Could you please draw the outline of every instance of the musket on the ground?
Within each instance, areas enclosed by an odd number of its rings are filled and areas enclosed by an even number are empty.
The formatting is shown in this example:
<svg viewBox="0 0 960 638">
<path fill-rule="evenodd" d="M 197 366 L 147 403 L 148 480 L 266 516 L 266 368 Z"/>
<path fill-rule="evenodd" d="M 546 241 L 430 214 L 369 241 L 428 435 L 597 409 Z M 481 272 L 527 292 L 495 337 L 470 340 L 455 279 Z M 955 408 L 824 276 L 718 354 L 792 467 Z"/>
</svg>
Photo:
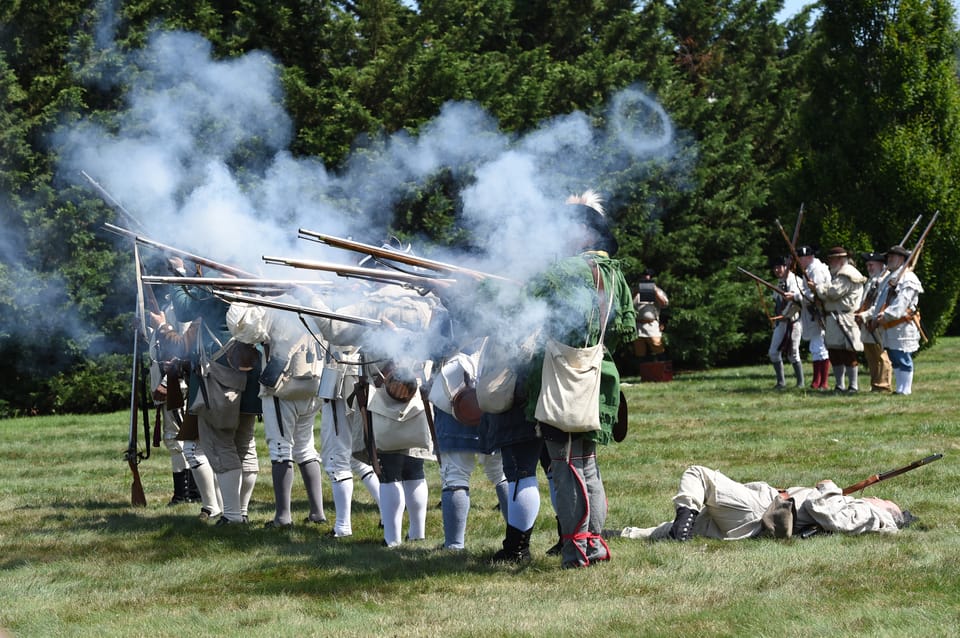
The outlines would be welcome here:
<svg viewBox="0 0 960 638">
<path fill-rule="evenodd" d="M 408 284 L 414 286 L 431 286 L 452 284 L 457 282 L 451 279 L 432 277 L 391 270 L 383 270 L 318 261 L 266 256 L 262 256 L 263 261 L 269 264 L 290 266 L 296 268 L 332 272 L 343 277 L 351 277 L 390 283 Z"/>
<path fill-rule="evenodd" d="M 111 224 L 105 223 L 102 228 L 116 234 L 134 239 L 138 244 L 153 247 L 163 252 L 183 258 L 195 263 L 218 271 L 224 274 L 239 277 L 256 278 L 255 274 L 224 264 L 206 258 L 150 239 L 127 229 Z"/>
<path fill-rule="evenodd" d="M 369 255 L 374 258 L 396 262 L 452 275 L 466 275 L 478 280 L 493 279 L 514 283 L 518 283 L 508 278 L 462 267 L 434 260 L 427 259 L 404 253 L 359 242 L 300 228 L 299 233 L 299 238 L 306 239 L 331 246 Z"/>
<path fill-rule="evenodd" d="M 942 458 L 943 453 L 936 453 L 902 467 L 873 475 L 864 480 L 849 486 L 843 489 L 843 495 L 848 495 L 854 492 L 860 491 L 871 485 L 879 482 L 902 474 Z"/>
<path fill-rule="evenodd" d="M 257 297 L 221 291 L 215 291 L 214 295 L 230 303 L 244 303 L 252 305 L 256 305 L 293 312 L 300 314 L 324 318 L 367 326 L 379 326 L 383 324 L 380 320 L 325 311 L 307 306 L 293 304 Z"/>
</svg>

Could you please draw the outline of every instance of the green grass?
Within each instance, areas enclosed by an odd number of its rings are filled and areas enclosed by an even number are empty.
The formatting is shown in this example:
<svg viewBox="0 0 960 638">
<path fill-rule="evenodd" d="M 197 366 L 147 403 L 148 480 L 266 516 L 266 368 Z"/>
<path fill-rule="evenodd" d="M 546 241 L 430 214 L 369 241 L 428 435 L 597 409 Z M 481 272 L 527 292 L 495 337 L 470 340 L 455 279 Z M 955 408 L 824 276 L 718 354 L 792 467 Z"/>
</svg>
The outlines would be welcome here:
<svg viewBox="0 0 960 638">
<path fill-rule="evenodd" d="M 361 486 L 357 485 L 353 538 L 335 541 L 304 525 L 278 532 L 259 528 L 272 514 L 269 462 L 261 441 L 261 476 L 254 497 L 249 528 L 215 528 L 197 521 L 198 505 L 165 506 L 171 494 L 169 460 L 162 448 L 140 466 L 149 507 L 130 507 L 131 476 L 122 455 L 127 439 L 125 414 L 25 418 L 0 421 L 0 627 L 15 636 L 487 636 L 955 636 L 960 626 L 960 464 L 960 374 L 960 339 L 943 339 L 919 356 L 913 396 L 836 396 L 802 391 L 772 392 L 772 370 L 764 365 L 678 375 L 672 383 L 630 384 L 631 428 L 626 442 L 601 449 L 600 461 L 609 500 L 608 526 L 650 525 L 672 518 L 671 499 L 683 468 L 694 463 L 717 467 L 738 480 L 765 480 L 782 486 L 808 484 L 829 476 L 842 486 L 939 451 L 943 460 L 870 488 L 867 493 L 894 499 L 920 517 L 920 523 L 893 537 L 816 536 L 808 540 L 677 543 L 611 540 L 612 562 L 586 570 L 565 571 L 543 552 L 555 541 L 555 525 L 544 485 L 542 511 L 532 543 L 535 561 L 521 568 L 488 566 L 487 558 L 498 548 L 503 529 L 494 494 L 479 470 L 475 473 L 466 553 L 438 551 L 442 538 L 440 510 L 428 512 L 428 541 L 388 550 L 379 546 L 378 514 Z M 298 478 L 293 498 L 297 518 L 307 515 L 306 498 Z M 428 465 L 431 505 L 439 502 L 437 467 Z"/>
</svg>

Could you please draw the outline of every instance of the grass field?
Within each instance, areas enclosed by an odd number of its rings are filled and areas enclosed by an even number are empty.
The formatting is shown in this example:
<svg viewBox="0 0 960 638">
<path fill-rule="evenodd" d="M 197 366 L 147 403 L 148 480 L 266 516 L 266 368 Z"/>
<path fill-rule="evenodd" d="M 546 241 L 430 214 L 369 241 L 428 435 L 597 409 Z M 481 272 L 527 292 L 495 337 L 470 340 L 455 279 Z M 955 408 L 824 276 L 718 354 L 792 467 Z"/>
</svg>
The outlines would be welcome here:
<svg viewBox="0 0 960 638">
<path fill-rule="evenodd" d="M 869 488 L 866 493 L 893 499 L 917 515 L 921 522 L 895 536 L 816 536 L 807 540 L 696 541 L 685 543 L 610 540 L 613 561 L 586 570 L 560 571 L 558 559 L 543 555 L 557 534 L 545 484 L 541 514 L 532 542 L 534 561 L 523 567 L 490 567 L 487 558 L 498 548 L 504 530 L 493 491 L 479 470 L 475 473 L 466 553 L 437 550 L 443 539 L 439 508 L 428 513 L 428 540 L 388 550 L 379 546 L 378 513 L 358 484 L 352 538 L 336 540 L 322 536 L 327 528 L 261 529 L 273 513 L 269 461 L 261 442 L 261 471 L 248 527 L 215 528 L 198 520 L 199 505 L 165 506 L 171 495 L 169 459 L 162 447 L 140 466 L 149 506 L 130 507 L 131 474 L 121 456 L 127 441 L 127 414 L 0 420 L 0 626 L 11 636 L 487 636 L 960 636 L 960 373 L 960 339 L 951 337 L 919 355 L 913 396 L 839 396 L 801 391 L 774 392 L 770 366 L 752 366 L 678 375 L 671 383 L 633 383 L 625 389 L 632 410 L 627 441 L 601 449 L 600 462 L 609 501 L 608 526 L 651 525 L 673 517 L 671 499 L 682 469 L 693 463 L 716 467 L 738 480 L 764 480 L 781 486 L 808 484 L 830 477 L 842 486 L 940 451 L 943 460 Z M 294 490 L 295 521 L 307 515 L 306 497 L 298 477 Z M 427 464 L 432 504 L 440 502 L 437 466 Z M 327 514 L 333 520 L 329 484 L 325 484 Z"/>
</svg>

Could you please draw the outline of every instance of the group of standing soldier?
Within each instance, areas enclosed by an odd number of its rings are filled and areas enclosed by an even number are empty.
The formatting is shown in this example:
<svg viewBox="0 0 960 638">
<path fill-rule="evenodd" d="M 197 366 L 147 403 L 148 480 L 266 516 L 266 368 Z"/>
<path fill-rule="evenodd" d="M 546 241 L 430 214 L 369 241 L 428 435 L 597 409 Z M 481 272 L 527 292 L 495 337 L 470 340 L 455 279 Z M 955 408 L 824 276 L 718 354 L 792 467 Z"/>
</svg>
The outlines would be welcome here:
<svg viewBox="0 0 960 638">
<path fill-rule="evenodd" d="M 792 364 L 798 388 L 805 385 L 800 352 L 800 342 L 807 342 L 813 365 L 811 389 L 825 391 L 830 389 L 830 372 L 832 367 L 835 393 L 851 394 L 859 392 L 859 360 L 862 352 L 869 367 L 871 391 L 908 395 L 912 393 L 913 369 L 913 353 L 919 349 L 921 333 L 917 303 L 923 290 L 919 280 L 907 263 L 910 252 L 898 244 L 884 253 L 869 253 L 862 255 L 868 272 L 865 276 L 855 266 L 853 257 L 844 247 L 833 247 L 825 254 L 826 264 L 819 260 L 812 246 L 801 246 L 797 251 L 799 268 L 794 269 L 792 257 L 778 258 L 771 263 L 780 293 L 775 296 L 775 311 L 771 319 L 774 329 L 768 354 L 776 374 L 776 389 L 784 389 L 786 385 L 783 356 Z"/>
<path fill-rule="evenodd" d="M 385 281 L 345 284 L 332 295 L 303 287 L 292 288 L 283 300 L 315 314 L 292 312 L 274 305 L 231 300 L 213 285 L 172 285 L 165 310 L 151 315 L 158 370 L 166 374 L 162 383 L 183 389 L 165 398 L 175 490 L 171 504 L 192 500 L 185 472 L 202 484 L 202 518 L 216 518 L 216 526 L 249 524 L 251 499 L 259 470 L 255 432 L 256 418 L 262 418 L 271 464 L 275 511 L 265 528 L 294 526 L 290 494 L 297 466 L 311 506 L 304 523 L 326 524 L 322 498 L 322 474 L 330 480 L 336 517 L 329 536 L 350 537 L 354 478 L 361 481 L 379 508 L 385 547 L 425 539 L 428 496 L 425 461 L 439 461 L 444 547 L 453 551 L 465 548 L 471 474 L 478 463 L 494 487 L 505 524 L 505 539 L 493 560 L 515 564 L 530 559 L 529 539 L 540 509 L 538 465 L 546 470 L 560 538 L 554 550 L 564 567 L 585 567 L 611 558 L 601 532 L 606 518 L 606 498 L 596 458 L 598 445 L 609 443 L 620 412 L 619 375 L 610 353 L 638 337 L 634 299 L 614 257 L 617 246 L 598 195 L 589 191 L 567 199 L 565 211 L 573 211 L 568 254 L 522 285 L 522 296 L 546 309 L 536 330 L 520 339 L 505 339 L 505 334 L 467 319 L 476 300 L 460 300 L 442 287 L 411 287 Z M 551 343 L 560 350 L 601 352 L 594 366 L 599 385 L 587 424 L 550 420 L 541 415 L 543 387 L 561 387 L 547 372 L 554 363 L 544 349 Z M 510 401 L 487 411 L 463 398 L 476 389 L 484 352 L 496 346 L 511 373 Z M 170 260 L 177 275 L 185 275 L 182 261 Z M 320 447 L 316 446 L 315 423 L 319 413 Z M 188 457 L 181 452 L 188 447 L 196 452 Z"/>
</svg>

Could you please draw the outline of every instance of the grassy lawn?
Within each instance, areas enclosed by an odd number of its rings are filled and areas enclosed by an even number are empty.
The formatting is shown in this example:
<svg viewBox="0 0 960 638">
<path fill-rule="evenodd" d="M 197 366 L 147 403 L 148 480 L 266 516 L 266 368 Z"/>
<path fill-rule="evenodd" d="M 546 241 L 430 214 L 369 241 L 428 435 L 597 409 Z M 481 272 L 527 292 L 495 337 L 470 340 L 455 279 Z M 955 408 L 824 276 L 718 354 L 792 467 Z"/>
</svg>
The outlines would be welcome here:
<svg viewBox="0 0 960 638">
<path fill-rule="evenodd" d="M 867 494 L 893 499 L 919 517 L 919 523 L 895 536 L 815 536 L 808 540 L 695 541 L 685 544 L 611 539 L 612 562 L 585 570 L 561 571 L 558 559 L 543 555 L 557 535 L 544 480 L 541 515 L 532 541 L 533 563 L 522 567 L 492 567 L 487 559 L 498 547 L 504 531 L 492 487 L 475 471 L 466 553 L 443 552 L 440 509 L 428 513 L 428 540 L 394 549 L 382 549 L 377 511 L 359 483 L 355 492 L 354 537 L 336 540 L 322 536 L 328 528 L 261 529 L 273 510 L 268 456 L 261 443 L 261 470 L 248 527 L 215 528 L 198 520 L 199 505 L 166 506 L 171 494 L 170 463 L 163 447 L 140 465 L 148 507 L 130 507 L 131 476 L 122 456 L 127 437 L 127 414 L 0 420 L 0 625 L 12 636 L 485 636 L 957 636 L 960 625 L 960 373 L 960 339 L 948 338 L 919 355 L 913 396 L 839 396 L 794 390 L 776 394 L 770 366 L 751 366 L 677 375 L 671 383 L 633 383 L 625 389 L 631 409 L 628 440 L 602 449 L 600 462 L 609 501 L 608 527 L 651 525 L 673 517 L 671 499 L 681 472 L 689 463 L 714 467 L 741 481 L 762 480 L 783 486 L 810 484 L 827 477 L 843 486 L 936 452 L 945 453 L 940 461 L 869 488 Z M 306 497 L 298 477 L 294 489 L 295 521 L 307 515 Z M 431 505 L 440 502 L 437 466 L 427 464 Z M 326 514 L 333 516 L 329 484 L 325 482 Z"/>
</svg>

